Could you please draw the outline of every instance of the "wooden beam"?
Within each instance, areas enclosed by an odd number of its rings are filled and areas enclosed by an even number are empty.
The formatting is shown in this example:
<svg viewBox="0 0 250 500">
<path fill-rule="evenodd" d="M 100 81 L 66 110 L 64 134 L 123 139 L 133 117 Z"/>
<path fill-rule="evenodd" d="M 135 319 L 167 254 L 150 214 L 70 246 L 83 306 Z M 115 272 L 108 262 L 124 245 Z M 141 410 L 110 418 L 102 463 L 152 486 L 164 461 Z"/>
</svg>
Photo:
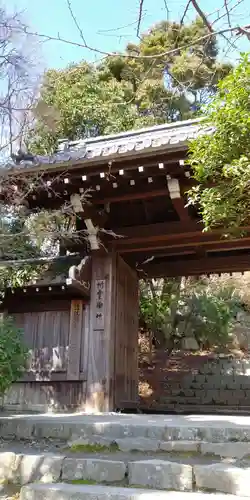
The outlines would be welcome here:
<svg viewBox="0 0 250 500">
<path fill-rule="evenodd" d="M 187 260 L 181 259 L 162 262 L 152 262 L 142 267 L 146 276 L 158 278 L 163 277 L 186 276 L 195 276 L 205 274 L 212 274 L 236 272 L 241 272 L 250 270 L 250 254 L 244 256 L 210 257 L 199 259 Z"/>
<path fill-rule="evenodd" d="M 126 260 L 133 266 L 137 265 L 141 266 L 143 262 L 154 257 L 154 263 L 159 259 L 163 259 L 169 257 L 176 257 L 176 259 L 181 260 L 185 256 L 190 256 L 192 255 L 197 257 L 197 260 L 206 256 L 214 258 L 213 255 L 214 252 L 220 252 L 221 257 L 225 257 L 225 252 L 237 250 L 250 250 L 250 237 L 237 240 L 222 240 L 218 243 L 210 243 L 212 242 L 205 243 L 201 246 L 188 246 L 164 248 L 156 249 L 156 248 L 146 251 L 146 250 L 139 253 L 126 253 Z"/>
<path fill-rule="evenodd" d="M 239 238 L 235 238 L 227 239 L 223 238 L 224 229 L 217 229 L 212 232 L 203 232 L 201 224 L 193 222 L 185 224 L 182 222 L 176 223 L 166 223 L 144 226 L 139 226 L 132 228 L 116 228 L 116 233 L 124 237 L 109 242 L 111 246 L 121 253 L 139 252 L 144 251 L 158 249 L 189 246 L 197 246 L 215 244 L 222 248 L 226 245 L 230 245 L 234 246 L 237 241 L 239 245 L 250 244 L 250 227 L 242 228 L 247 234 Z"/>
<path fill-rule="evenodd" d="M 128 243 L 136 241 L 140 241 L 146 238 L 151 237 L 155 237 L 159 238 L 161 235 L 165 235 L 169 237 L 174 236 L 172 237 L 181 236 L 184 234 L 202 234 L 203 226 L 200 222 L 192 221 L 188 224 L 177 221 L 178 222 L 167 222 L 144 225 L 124 227 L 113 227 L 112 229 L 114 233 L 123 236 L 122 242 L 129 240 Z"/>
<path fill-rule="evenodd" d="M 132 192 L 124 194 L 125 195 L 111 196 L 106 198 L 102 198 L 98 199 L 99 198 L 92 199 L 92 203 L 95 205 L 103 205 L 111 203 L 117 203 L 127 201 L 138 200 L 149 199 L 155 197 L 161 197 L 166 196 L 168 195 L 167 186 L 166 188 L 153 190 L 149 190 L 138 192 Z"/>
<path fill-rule="evenodd" d="M 179 197 L 181 198 L 172 199 L 172 203 L 178 215 L 181 222 L 186 222 L 191 221 L 191 218 L 189 214 L 188 209 L 185 205 L 183 198 Z"/>
</svg>

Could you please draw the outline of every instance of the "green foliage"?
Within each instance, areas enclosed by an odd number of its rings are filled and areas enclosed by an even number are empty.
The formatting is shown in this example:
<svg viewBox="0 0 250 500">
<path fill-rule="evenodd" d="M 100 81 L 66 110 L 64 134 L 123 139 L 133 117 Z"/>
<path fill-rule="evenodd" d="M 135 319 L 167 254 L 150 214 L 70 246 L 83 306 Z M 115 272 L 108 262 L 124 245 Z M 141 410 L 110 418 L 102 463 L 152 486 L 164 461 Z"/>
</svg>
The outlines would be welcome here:
<svg viewBox="0 0 250 500">
<path fill-rule="evenodd" d="M 207 108 L 207 121 L 215 126 L 214 134 L 199 137 L 190 144 L 189 162 L 193 169 L 194 177 L 198 184 L 189 194 L 189 203 L 199 203 L 206 230 L 219 226 L 224 227 L 226 233 L 237 232 L 240 226 L 249 225 L 250 215 L 250 200 L 249 193 L 250 171 L 250 62 L 248 53 L 242 57 L 240 64 L 223 80 L 218 84 L 218 93 Z"/>
<path fill-rule="evenodd" d="M 118 450 L 118 446 L 115 441 L 109 445 L 102 445 L 98 443 L 88 444 L 72 444 L 69 449 L 71 452 L 78 453 L 98 453 L 113 452 L 117 452 Z"/>
<path fill-rule="evenodd" d="M 240 308 L 238 298 L 234 294 L 232 290 L 225 288 L 218 289 L 217 291 L 208 289 L 203 287 L 196 289 L 189 296 L 185 297 L 181 305 L 184 311 L 184 324 L 186 331 L 193 333 L 199 345 L 207 347 L 225 345 L 229 340 L 229 336 L 232 331 L 233 321 L 236 313 Z"/>
<path fill-rule="evenodd" d="M 21 376 L 25 368 L 28 352 L 23 343 L 22 331 L 16 327 L 12 318 L 9 317 L 0 319 L 0 395 L 4 395 L 13 382 L 17 381 Z"/>
<path fill-rule="evenodd" d="M 41 253 L 40 249 L 37 243 L 41 244 L 41 241 L 35 241 L 34 235 L 35 237 L 34 231 L 31 232 L 31 226 L 26 224 L 27 222 L 27 218 L 20 216 L 9 214 L 1 210 L 0 215 L 0 258 L 4 264 L 0 264 L 0 297 L 6 287 L 15 287 L 20 286 L 36 278 L 42 267 L 29 264 L 17 266 L 7 266 L 4 261 L 13 260 L 38 257 Z M 40 235 L 40 240 L 44 239 L 44 233 Z M 38 235 L 39 233 L 39 228 L 36 228 Z"/>
<path fill-rule="evenodd" d="M 229 340 L 234 318 L 237 312 L 240 308 L 240 301 L 233 288 L 221 286 L 209 286 L 206 282 L 201 279 L 194 281 L 191 279 L 176 279 L 172 280 L 165 279 L 160 280 L 141 282 L 140 288 L 141 292 L 140 297 L 140 314 L 141 318 L 153 332 L 156 338 L 164 338 L 166 347 L 171 350 L 179 345 L 182 338 L 186 336 L 194 336 L 199 345 L 209 347 L 216 345 L 225 345 Z"/>
<path fill-rule="evenodd" d="M 193 115 L 208 96 L 214 93 L 216 84 L 221 75 L 227 74 L 230 68 L 228 65 L 218 64 L 216 59 L 218 51 L 215 37 L 207 38 L 208 30 L 199 18 L 190 24 L 182 25 L 163 21 L 155 25 L 142 36 L 138 44 L 128 44 L 124 55 L 116 54 L 108 57 L 100 64 L 96 66 L 83 62 L 60 71 L 50 70 L 45 76 L 36 110 L 37 123 L 31 135 L 29 148 L 39 153 L 50 152 L 55 149 L 58 138 L 67 138 L 73 140 L 83 137 L 114 133 L 157 123 L 187 118 Z"/>
</svg>

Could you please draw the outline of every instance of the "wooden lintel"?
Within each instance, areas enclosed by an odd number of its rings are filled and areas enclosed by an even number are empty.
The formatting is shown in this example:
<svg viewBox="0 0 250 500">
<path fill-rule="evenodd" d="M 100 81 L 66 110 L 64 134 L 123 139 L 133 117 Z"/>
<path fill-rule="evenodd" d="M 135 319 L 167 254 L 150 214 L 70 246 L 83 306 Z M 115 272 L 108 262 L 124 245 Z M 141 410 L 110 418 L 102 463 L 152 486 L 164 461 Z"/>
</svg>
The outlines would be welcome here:
<svg viewBox="0 0 250 500">
<path fill-rule="evenodd" d="M 153 252 L 157 250 L 171 249 L 172 254 L 179 249 L 187 251 L 188 248 L 197 248 L 202 247 L 206 248 L 206 251 L 219 250 L 227 250 L 241 248 L 250 249 L 250 237 L 240 240 L 234 240 L 228 241 L 220 239 L 220 235 L 213 234 L 208 236 L 202 233 L 191 236 L 183 236 L 174 240 L 173 238 L 163 238 L 147 241 L 141 241 L 140 244 L 122 245 L 122 239 L 120 246 L 115 247 L 121 254 L 138 253 L 150 251 Z M 129 240 L 125 240 L 124 243 L 128 241 Z"/>
<path fill-rule="evenodd" d="M 122 253 L 126 253 L 146 251 L 149 249 L 174 248 L 187 247 L 218 244 L 217 245 L 218 248 L 238 246 L 244 248 L 250 246 L 250 228 L 244 228 L 246 235 L 240 238 L 223 239 L 223 229 L 217 229 L 212 232 L 203 232 L 201 224 L 193 222 L 189 223 L 178 222 L 176 223 L 165 223 L 145 226 L 141 226 L 126 228 L 116 228 L 115 233 L 121 235 L 122 238 L 110 241 L 110 245 L 118 251 Z"/>
<path fill-rule="evenodd" d="M 126 201 L 135 200 L 149 199 L 154 197 L 158 197 L 167 196 L 168 194 L 167 188 L 163 188 L 163 189 L 150 190 L 141 192 L 132 192 L 124 194 L 125 195 L 111 196 L 106 198 L 102 198 L 98 199 L 98 198 L 92 200 L 93 205 L 105 205 L 111 203 L 117 203 Z"/>
<path fill-rule="evenodd" d="M 188 260 L 180 259 L 174 261 L 156 262 L 153 261 L 143 267 L 143 272 L 149 277 L 159 278 L 162 277 L 187 276 L 194 276 L 206 274 L 214 274 L 236 272 L 241 272 L 250 270 L 250 254 L 244 256 L 210 257 L 199 259 Z"/>
<path fill-rule="evenodd" d="M 125 241 L 130 240 L 129 242 L 139 241 L 149 237 L 158 237 L 162 235 L 170 236 L 181 236 L 184 234 L 196 233 L 201 234 L 203 226 L 200 222 L 192 221 L 188 224 L 184 224 L 178 221 L 176 222 L 167 222 L 151 224 L 135 226 L 123 227 L 116 227 L 112 228 L 113 232 L 116 234 L 123 236 L 122 242 Z"/>
</svg>

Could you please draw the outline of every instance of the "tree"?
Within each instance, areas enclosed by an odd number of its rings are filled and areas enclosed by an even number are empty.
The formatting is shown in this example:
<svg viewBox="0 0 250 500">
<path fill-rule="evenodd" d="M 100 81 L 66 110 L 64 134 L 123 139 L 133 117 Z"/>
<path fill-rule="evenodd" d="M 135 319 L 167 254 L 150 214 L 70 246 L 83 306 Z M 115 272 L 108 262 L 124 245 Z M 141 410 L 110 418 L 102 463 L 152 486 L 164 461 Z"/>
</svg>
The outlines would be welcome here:
<svg viewBox="0 0 250 500">
<path fill-rule="evenodd" d="M 186 118 L 196 113 L 202 103 L 215 92 L 218 79 L 229 72 L 230 66 L 217 62 L 218 49 L 215 36 L 206 39 L 208 28 L 198 19 L 189 24 L 162 22 L 154 26 L 142 36 L 139 44 L 128 44 L 125 56 L 117 54 L 109 56 L 100 64 L 96 66 L 84 62 L 61 71 L 49 70 L 45 76 L 36 110 L 37 121 L 32 134 L 30 148 L 37 152 L 50 152 L 55 149 L 58 138 L 65 137 L 73 140 L 88 136 L 93 136 L 118 132 L 147 125 Z M 194 39 L 200 40 L 192 49 L 188 47 Z M 159 55 L 170 50 L 171 54 L 159 57 Z M 180 45 L 186 48 L 179 49 Z"/>
<path fill-rule="evenodd" d="M 12 155 L 15 148 L 22 148 L 25 132 L 31 118 L 31 107 L 36 96 L 37 84 L 39 80 L 38 72 L 33 57 L 33 50 L 36 49 L 36 56 L 39 52 L 34 36 L 26 35 L 24 31 L 26 26 L 24 24 L 21 16 L 17 13 L 13 14 L 9 14 L 5 8 L 1 6 L 0 11 L 0 82 L 1 80 L 0 103 L 1 136 L 0 147 L 1 155 Z"/>
<path fill-rule="evenodd" d="M 250 174 L 250 64 L 249 54 L 242 56 L 240 64 L 226 77 L 218 85 L 218 93 L 207 107 L 206 112 L 206 121 L 214 126 L 213 134 L 199 137 L 190 143 L 188 160 L 193 170 L 194 178 L 199 184 L 189 192 L 189 202 L 199 204 L 201 214 L 207 230 L 223 226 L 225 233 L 238 232 L 240 227 L 249 226 L 250 214 L 250 200 L 249 196 Z"/>
</svg>

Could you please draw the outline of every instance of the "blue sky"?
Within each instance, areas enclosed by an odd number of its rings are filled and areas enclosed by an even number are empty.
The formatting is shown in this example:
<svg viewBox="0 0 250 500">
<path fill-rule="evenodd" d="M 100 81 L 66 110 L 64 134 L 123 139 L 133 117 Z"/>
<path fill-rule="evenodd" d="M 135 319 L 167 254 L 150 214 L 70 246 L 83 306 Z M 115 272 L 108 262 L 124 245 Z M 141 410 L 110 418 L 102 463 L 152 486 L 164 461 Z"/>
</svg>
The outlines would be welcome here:
<svg viewBox="0 0 250 500">
<path fill-rule="evenodd" d="M 139 0 L 71 0 L 71 4 L 88 44 L 107 52 L 123 50 L 128 41 L 137 41 L 136 32 L 136 23 L 138 16 Z M 34 31 L 56 37 L 59 32 L 61 37 L 78 42 L 82 42 L 70 16 L 67 5 L 67 0 L 7 0 L 8 9 L 16 9 L 23 12 L 24 17 Z M 101 56 L 88 50 L 59 42 L 48 41 L 42 44 L 42 57 L 41 64 L 46 67 L 53 67 L 57 68 L 64 67 L 71 62 L 75 62 L 84 59 L 92 61 L 99 60 Z M 170 12 L 170 19 L 178 20 L 184 9 L 187 0 L 144 0 L 145 12 L 141 27 L 145 30 L 154 23 L 167 17 L 166 3 Z M 250 24 L 250 0 L 242 0 L 242 2 L 234 12 L 233 23 L 243 25 Z M 199 4 L 205 11 L 210 13 L 223 6 L 224 0 L 200 0 Z M 239 43 L 241 50 L 250 50 L 250 43 L 242 39 Z M 187 16 L 187 20 L 193 18 L 193 13 L 190 9 Z M 229 57 L 234 58 L 236 53 L 230 53 Z M 223 27 L 223 22 L 218 22 L 218 27 Z M 235 0 L 229 0 L 232 6 Z M 221 44 L 223 50 L 223 40 Z"/>
</svg>

